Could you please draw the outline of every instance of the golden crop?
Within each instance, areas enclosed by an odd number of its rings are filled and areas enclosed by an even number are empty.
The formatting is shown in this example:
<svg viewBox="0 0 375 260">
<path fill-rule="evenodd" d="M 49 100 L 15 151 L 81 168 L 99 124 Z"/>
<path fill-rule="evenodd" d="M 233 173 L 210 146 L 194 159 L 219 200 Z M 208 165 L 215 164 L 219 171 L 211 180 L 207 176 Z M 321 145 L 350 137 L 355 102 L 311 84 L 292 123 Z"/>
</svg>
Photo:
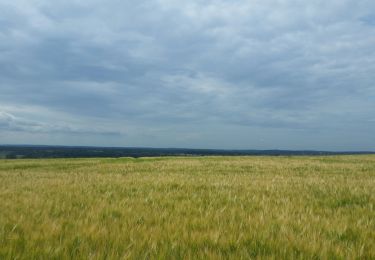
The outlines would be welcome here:
<svg viewBox="0 0 375 260">
<path fill-rule="evenodd" d="M 335 259 L 375 259 L 375 156 L 364 156 L 294 157 L 190 157 L 95 159 L 17 160 L 0 160 L 0 259 L 215 259 L 245 259 L 260 258 L 283 259 Z"/>
</svg>

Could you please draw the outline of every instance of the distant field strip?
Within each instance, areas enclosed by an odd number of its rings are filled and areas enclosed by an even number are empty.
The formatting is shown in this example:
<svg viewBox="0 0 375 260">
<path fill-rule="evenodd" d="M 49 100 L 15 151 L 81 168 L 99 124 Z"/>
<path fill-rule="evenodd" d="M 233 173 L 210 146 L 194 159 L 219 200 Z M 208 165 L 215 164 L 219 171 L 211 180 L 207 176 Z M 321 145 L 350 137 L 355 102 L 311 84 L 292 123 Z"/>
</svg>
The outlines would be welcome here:
<svg viewBox="0 0 375 260">
<path fill-rule="evenodd" d="M 358 155 L 353 156 L 303 157 L 186 157 L 98 159 L 0 160 L 0 259 L 208 259 L 251 259 L 255 258 L 292 259 L 375 259 L 375 155 Z"/>
</svg>

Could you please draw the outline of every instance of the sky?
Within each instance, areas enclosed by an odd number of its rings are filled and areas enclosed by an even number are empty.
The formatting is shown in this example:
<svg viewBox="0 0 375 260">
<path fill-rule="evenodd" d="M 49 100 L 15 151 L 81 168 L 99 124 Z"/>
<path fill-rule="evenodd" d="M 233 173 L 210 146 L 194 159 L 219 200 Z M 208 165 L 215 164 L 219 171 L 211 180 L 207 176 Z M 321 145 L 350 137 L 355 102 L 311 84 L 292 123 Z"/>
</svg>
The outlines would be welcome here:
<svg viewBox="0 0 375 260">
<path fill-rule="evenodd" d="M 318 0 L 314 1 L 286 0 L 94 0 L 87 1 L 69 0 L 0 0 L 0 144 L 42 144 L 67 145 L 255 149 L 329 150 L 334 151 L 375 151 L 375 0 Z"/>
</svg>

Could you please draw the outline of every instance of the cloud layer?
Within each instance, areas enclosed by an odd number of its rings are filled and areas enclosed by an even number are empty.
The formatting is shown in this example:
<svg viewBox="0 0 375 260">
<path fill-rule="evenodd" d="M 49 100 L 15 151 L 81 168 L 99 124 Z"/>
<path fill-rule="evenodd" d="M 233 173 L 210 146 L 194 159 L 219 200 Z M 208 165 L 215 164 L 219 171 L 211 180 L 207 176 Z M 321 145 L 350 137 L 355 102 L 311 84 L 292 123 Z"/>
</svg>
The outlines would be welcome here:
<svg viewBox="0 0 375 260">
<path fill-rule="evenodd" d="M 73 1 L 15 0 L 11 2 L 0 0 L 0 143 L 52 143 L 76 145 L 100 145 L 271 149 L 374 150 L 375 72 L 375 1 L 334 0 L 305 3 L 296 0 L 282 1 L 271 0 L 261 1 L 199 1 L 156 0 L 148 1 Z"/>
</svg>

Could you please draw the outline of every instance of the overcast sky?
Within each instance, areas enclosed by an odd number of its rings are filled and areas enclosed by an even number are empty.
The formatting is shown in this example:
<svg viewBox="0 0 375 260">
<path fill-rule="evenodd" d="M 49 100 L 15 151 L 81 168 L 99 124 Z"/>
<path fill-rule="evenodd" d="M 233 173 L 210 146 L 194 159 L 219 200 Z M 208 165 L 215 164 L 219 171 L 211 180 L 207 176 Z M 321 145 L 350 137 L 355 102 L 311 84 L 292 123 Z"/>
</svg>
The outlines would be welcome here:
<svg viewBox="0 0 375 260">
<path fill-rule="evenodd" d="M 375 0 L 323 0 L 311 1 L 289 0 L 147 0 L 92 0 L 88 1 L 54 0 L 0 0 L 0 144 L 47 144 L 76 145 L 256 149 L 375 150 Z"/>
</svg>

